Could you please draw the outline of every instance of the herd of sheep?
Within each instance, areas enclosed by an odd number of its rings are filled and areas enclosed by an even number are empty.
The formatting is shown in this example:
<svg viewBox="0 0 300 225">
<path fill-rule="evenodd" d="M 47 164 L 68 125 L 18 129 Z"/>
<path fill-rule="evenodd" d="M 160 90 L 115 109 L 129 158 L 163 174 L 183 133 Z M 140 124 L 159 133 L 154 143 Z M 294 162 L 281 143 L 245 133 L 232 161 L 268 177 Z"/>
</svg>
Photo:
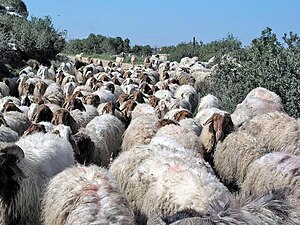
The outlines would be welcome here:
<svg viewBox="0 0 300 225">
<path fill-rule="evenodd" d="M 221 225 L 300 224 L 300 120 L 285 114 L 280 96 L 260 86 L 252 90 L 232 113 L 225 111 L 219 99 L 212 95 L 199 98 L 203 85 L 210 80 L 219 65 L 212 59 L 204 63 L 195 58 L 184 58 L 179 62 L 160 61 L 154 56 L 145 60 L 143 66 L 132 62 L 132 68 L 124 70 L 121 65 L 111 62 L 105 67 L 100 61 L 87 63 L 80 56 L 73 62 L 61 63 L 60 68 L 41 66 L 36 70 L 29 66 L 21 70 L 18 77 L 4 78 L 0 85 L 0 224 L 11 225 L 90 225 L 128 225 L 139 224 L 158 225 L 217 224 Z"/>
</svg>

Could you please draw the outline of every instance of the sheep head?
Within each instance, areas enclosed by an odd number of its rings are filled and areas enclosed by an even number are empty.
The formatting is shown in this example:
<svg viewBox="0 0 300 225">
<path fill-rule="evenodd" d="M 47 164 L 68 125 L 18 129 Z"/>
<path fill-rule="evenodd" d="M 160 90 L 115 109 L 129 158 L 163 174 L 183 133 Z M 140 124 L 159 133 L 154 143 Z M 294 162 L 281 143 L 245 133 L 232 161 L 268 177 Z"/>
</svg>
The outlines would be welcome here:
<svg viewBox="0 0 300 225">
<path fill-rule="evenodd" d="M 171 124 L 178 125 L 179 127 L 179 123 L 176 121 L 169 119 L 159 119 L 156 125 L 158 129 L 164 126 Z"/>
<path fill-rule="evenodd" d="M 51 121 L 52 124 L 56 125 L 63 124 L 70 127 L 73 133 L 77 133 L 79 128 L 79 126 L 78 124 L 71 115 L 68 110 L 61 108 L 63 109 L 60 109 L 55 112 Z"/>
<path fill-rule="evenodd" d="M 31 126 L 24 132 L 23 136 L 27 136 L 35 133 L 41 132 L 46 133 L 46 130 L 44 125 L 40 124 L 31 124 Z"/>
<path fill-rule="evenodd" d="M 100 97 L 97 95 L 86 95 L 88 96 L 84 96 L 83 99 L 83 103 L 87 105 L 93 105 L 94 107 L 98 107 L 98 106 L 100 103 Z"/>
<path fill-rule="evenodd" d="M 3 106 L 2 112 L 15 111 L 23 113 L 22 112 L 11 100 L 8 100 L 8 102 L 7 100 Z"/>
<path fill-rule="evenodd" d="M 149 104 L 154 108 L 158 105 L 159 99 L 153 95 L 148 98 L 149 100 Z"/>
<path fill-rule="evenodd" d="M 33 116 L 32 120 L 36 123 L 43 121 L 51 122 L 50 121 L 52 120 L 53 114 L 49 107 L 47 105 L 43 104 L 41 105 L 39 105 L 34 115 Z"/>
<path fill-rule="evenodd" d="M 34 90 L 34 86 L 35 87 L 33 83 L 27 82 L 25 82 L 23 86 L 23 93 L 22 91 L 23 95 L 33 94 Z"/>
<path fill-rule="evenodd" d="M 193 118 L 192 113 L 188 111 L 181 111 L 175 114 L 175 120 L 179 122 L 181 120 L 187 118 Z"/>
<path fill-rule="evenodd" d="M 64 103 L 63 108 L 64 108 L 70 111 L 77 109 L 81 111 L 86 111 L 86 110 L 82 102 L 79 98 L 72 97 L 72 98 L 68 100 L 68 101 Z"/>
<path fill-rule="evenodd" d="M 40 80 L 41 81 L 38 81 L 35 85 L 33 93 L 35 97 L 39 97 L 43 96 L 48 86 L 45 82 Z"/>
<path fill-rule="evenodd" d="M 74 155 L 78 163 L 87 165 L 93 162 L 93 158 L 92 157 L 95 150 L 95 145 L 94 143 L 88 135 L 82 132 L 78 132 L 78 133 L 74 135 L 74 139 L 77 145 L 78 149 L 78 153 Z"/>
<path fill-rule="evenodd" d="M 23 158 L 24 160 L 25 155 L 22 149 L 18 146 L 14 144 L 8 143 L 0 143 L 0 194 L 4 201 L 10 201 L 19 189 L 20 187 L 20 179 L 25 178 L 27 177 L 19 167 L 18 164 Z"/>
<path fill-rule="evenodd" d="M 230 114 L 226 113 L 224 114 L 215 113 L 202 125 L 204 126 L 208 125 L 212 127 L 215 134 L 215 136 L 216 142 L 221 141 L 223 141 L 228 134 L 234 131 L 234 127 Z"/>
</svg>

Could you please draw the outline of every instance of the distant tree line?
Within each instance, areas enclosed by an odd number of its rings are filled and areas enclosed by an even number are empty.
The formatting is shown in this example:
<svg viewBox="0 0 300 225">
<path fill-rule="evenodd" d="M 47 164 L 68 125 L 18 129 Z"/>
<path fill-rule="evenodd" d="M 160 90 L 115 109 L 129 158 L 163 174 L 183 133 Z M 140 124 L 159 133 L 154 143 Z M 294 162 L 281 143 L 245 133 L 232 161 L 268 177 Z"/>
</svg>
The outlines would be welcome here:
<svg viewBox="0 0 300 225">
<path fill-rule="evenodd" d="M 97 35 L 91 33 L 87 38 L 79 39 L 75 39 L 68 41 L 67 46 L 66 44 L 65 52 L 69 54 L 76 54 L 80 52 L 91 55 L 92 54 L 109 54 L 114 55 L 119 54 L 122 52 L 128 53 L 132 53 L 140 56 L 145 55 L 143 56 L 152 55 L 152 48 L 148 45 L 144 46 L 138 45 L 130 46 L 130 41 L 127 37 L 124 40 L 120 37 L 114 37 L 116 38 L 108 37 L 99 34 Z"/>
</svg>

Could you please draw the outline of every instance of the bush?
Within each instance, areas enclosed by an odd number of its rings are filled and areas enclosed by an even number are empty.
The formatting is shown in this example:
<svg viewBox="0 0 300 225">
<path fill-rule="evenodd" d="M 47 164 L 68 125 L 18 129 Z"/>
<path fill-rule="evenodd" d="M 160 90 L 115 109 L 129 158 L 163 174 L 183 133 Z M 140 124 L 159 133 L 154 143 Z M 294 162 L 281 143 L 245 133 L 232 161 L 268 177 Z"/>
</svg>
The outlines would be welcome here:
<svg viewBox="0 0 300 225">
<path fill-rule="evenodd" d="M 292 116 L 296 117 L 300 117 L 300 53 L 300 40 L 298 36 L 292 33 L 284 35 L 282 44 L 278 41 L 276 36 L 270 28 L 266 28 L 262 33 L 260 37 L 253 40 L 251 45 L 247 48 L 242 49 L 233 53 L 232 56 L 239 56 L 239 64 L 231 61 L 226 61 L 220 65 L 219 69 L 213 77 L 212 84 L 203 94 L 211 93 L 217 96 L 223 103 L 226 110 L 233 112 L 237 104 L 240 103 L 251 90 L 259 86 L 264 87 L 276 93 L 282 98 L 282 102 L 287 113 Z"/>
</svg>

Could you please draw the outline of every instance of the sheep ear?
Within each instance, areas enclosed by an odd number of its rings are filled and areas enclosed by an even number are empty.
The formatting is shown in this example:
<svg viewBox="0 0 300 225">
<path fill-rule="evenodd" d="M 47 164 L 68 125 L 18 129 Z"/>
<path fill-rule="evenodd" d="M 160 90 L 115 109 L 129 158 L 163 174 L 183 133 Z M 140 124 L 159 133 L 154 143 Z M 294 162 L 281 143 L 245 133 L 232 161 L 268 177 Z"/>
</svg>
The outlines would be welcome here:
<svg viewBox="0 0 300 225">
<path fill-rule="evenodd" d="M 208 125 L 208 124 L 213 122 L 217 114 L 218 113 L 214 113 L 203 125 L 203 126 Z"/>
<path fill-rule="evenodd" d="M 9 127 L 2 113 L 0 115 L 0 126 L 3 125 L 7 127 Z"/>
</svg>

